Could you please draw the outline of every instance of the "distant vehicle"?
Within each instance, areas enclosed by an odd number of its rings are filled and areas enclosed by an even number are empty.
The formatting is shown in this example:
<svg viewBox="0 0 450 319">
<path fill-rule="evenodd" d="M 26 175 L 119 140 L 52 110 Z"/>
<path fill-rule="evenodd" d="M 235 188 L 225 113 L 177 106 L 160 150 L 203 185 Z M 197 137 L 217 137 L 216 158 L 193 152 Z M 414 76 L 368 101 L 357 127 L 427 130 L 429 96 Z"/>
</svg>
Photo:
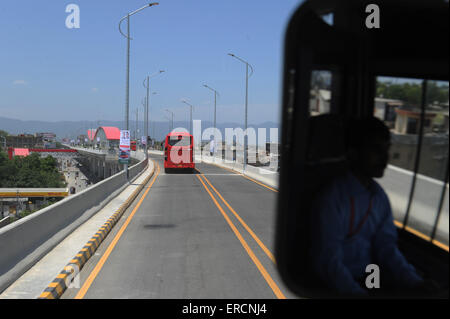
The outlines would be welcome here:
<svg viewBox="0 0 450 319">
<path fill-rule="evenodd" d="M 184 132 L 172 132 L 167 135 L 165 139 L 164 154 L 164 164 L 165 172 L 168 172 L 172 169 L 187 169 L 191 171 L 191 172 L 195 169 L 195 165 L 193 155 L 194 154 L 193 149 L 193 137 L 191 134 Z"/>
</svg>

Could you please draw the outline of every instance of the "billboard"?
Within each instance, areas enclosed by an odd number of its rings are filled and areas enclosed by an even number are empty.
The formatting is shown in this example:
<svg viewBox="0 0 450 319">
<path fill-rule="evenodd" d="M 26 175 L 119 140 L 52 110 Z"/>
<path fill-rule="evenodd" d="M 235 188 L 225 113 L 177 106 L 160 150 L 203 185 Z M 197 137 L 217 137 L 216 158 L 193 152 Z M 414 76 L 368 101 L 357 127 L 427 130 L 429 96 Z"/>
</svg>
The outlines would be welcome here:
<svg viewBox="0 0 450 319">
<path fill-rule="evenodd" d="M 121 130 L 120 133 L 119 155 L 119 163 L 124 164 L 128 164 L 130 160 L 130 134 L 129 130 Z"/>
</svg>

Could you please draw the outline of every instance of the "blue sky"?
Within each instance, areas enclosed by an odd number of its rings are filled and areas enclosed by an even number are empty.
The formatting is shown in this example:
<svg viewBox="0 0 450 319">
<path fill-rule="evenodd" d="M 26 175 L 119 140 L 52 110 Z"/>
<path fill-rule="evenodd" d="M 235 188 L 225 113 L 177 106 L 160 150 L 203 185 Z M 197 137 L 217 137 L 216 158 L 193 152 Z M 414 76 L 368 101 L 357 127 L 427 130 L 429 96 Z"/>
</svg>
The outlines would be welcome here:
<svg viewBox="0 0 450 319">
<path fill-rule="evenodd" d="M 220 92 L 217 109 L 217 122 L 243 122 L 245 94 L 245 65 L 226 54 L 231 52 L 249 61 L 256 70 L 249 81 L 249 123 L 260 123 L 266 121 L 278 121 L 280 109 L 281 69 L 284 31 L 289 18 L 302 0 L 269 1 L 265 0 L 161 0 L 159 6 L 148 8 L 131 18 L 131 43 L 130 120 L 135 118 L 134 111 L 138 106 L 142 117 L 141 101 L 145 93 L 142 82 L 147 75 L 162 69 L 167 71 L 151 80 L 151 90 L 158 93 L 151 97 L 151 115 L 153 120 L 165 120 L 165 107 L 175 112 L 175 120 L 188 120 L 189 108 L 179 100 L 185 98 L 195 106 L 194 119 L 213 120 L 213 93 L 201 85 L 206 83 Z M 70 1 L 50 0 L 0 1 L 0 42 L 0 116 L 29 120 L 122 120 L 124 116 L 125 94 L 126 40 L 118 31 L 118 21 L 128 13 L 146 4 L 146 0 L 74 0 Z M 68 29 L 65 25 L 66 16 L 65 7 L 71 3 L 77 4 L 81 12 L 81 29 Z"/>
</svg>

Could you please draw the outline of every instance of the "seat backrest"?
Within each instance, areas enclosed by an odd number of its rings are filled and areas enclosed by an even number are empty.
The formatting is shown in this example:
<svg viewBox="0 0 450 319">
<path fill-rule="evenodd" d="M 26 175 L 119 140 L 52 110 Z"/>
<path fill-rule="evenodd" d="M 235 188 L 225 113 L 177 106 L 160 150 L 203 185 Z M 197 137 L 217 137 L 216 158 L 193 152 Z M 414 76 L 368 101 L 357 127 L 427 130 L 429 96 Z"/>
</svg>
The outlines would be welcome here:
<svg viewBox="0 0 450 319">
<path fill-rule="evenodd" d="M 299 222 L 298 226 L 302 239 L 298 244 L 300 253 L 301 254 L 298 271 L 301 272 L 301 280 L 305 286 L 316 292 L 318 296 L 324 296 L 323 289 L 325 285 L 317 278 L 310 264 L 311 256 L 310 246 L 311 238 L 311 217 L 314 213 L 311 208 L 316 197 L 320 192 L 322 188 L 339 175 L 343 174 L 347 171 L 346 150 L 346 123 L 343 117 L 332 114 L 325 114 L 309 118 L 306 154 L 306 160 L 304 170 L 303 190 L 300 195 L 301 197 L 301 208 L 302 212 L 299 217 Z"/>
<path fill-rule="evenodd" d="M 324 185 L 337 176 L 343 173 L 347 170 L 346 152 L 346 122 L 342 116 L 331 114 L 324 114 L 318 116 L 310 117 L 309 122 L 308 138 L 307 142 L 306 167 L 307 176 L 309 176 L 308 187 L 312 191 L 316 192 Z"/>
</svg>

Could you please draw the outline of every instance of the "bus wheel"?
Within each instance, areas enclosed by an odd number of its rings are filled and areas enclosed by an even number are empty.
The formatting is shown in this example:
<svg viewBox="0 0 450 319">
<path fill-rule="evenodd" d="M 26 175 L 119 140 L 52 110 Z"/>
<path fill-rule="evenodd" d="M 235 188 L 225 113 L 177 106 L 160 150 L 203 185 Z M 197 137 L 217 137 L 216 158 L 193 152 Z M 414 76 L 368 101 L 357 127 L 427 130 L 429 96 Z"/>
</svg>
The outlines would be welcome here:
<svg viewBox="0 0 450 319">
<path fill-rule="evenodd" d="M 171 172 L 171 169 L 169 168 L 165 168 L 165 173 L 167 174 Z"/>
</svg>

